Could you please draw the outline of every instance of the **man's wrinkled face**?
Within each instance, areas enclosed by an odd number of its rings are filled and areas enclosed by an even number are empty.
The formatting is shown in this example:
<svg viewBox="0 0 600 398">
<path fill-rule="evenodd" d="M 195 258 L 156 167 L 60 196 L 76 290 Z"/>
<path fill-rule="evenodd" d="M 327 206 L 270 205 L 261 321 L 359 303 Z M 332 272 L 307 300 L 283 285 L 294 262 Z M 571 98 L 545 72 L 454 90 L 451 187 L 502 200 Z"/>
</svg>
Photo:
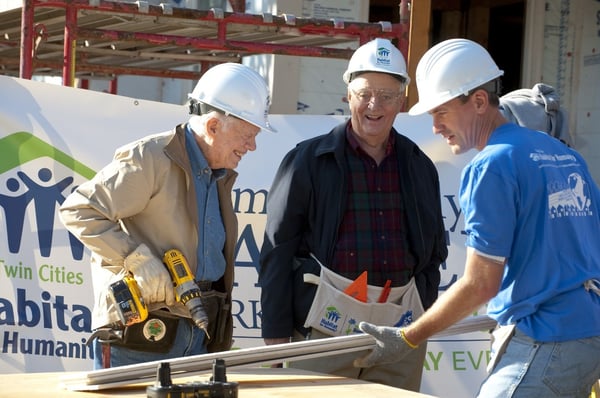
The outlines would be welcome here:
<svg viewBox="0 0 600 398">
<path fill-rule="evenodd" d="M 353 130 L 359 138 L 368 141 L 378 137 L 387 137 L 391 129 L 397 115 L 401 110 L 404 100 L 403 85 L 398 79 L 386 73 L 368 72 L 360 75 L 351 81 L 348 86 L 348 98 Z"/>
<path fill-rule="evenodd" d="M 214 133 L 212 147 L 212 153 L 210 167 L 214 169 L 221 168 L 235 169 L 244 155 L 249 151 L 254 151 L 256 148 L 256 138 L 261 129 L 243 120 L 230 116 L 225 116 L 219 119 L 221 122 L 214 127 Z"/>
</svg>

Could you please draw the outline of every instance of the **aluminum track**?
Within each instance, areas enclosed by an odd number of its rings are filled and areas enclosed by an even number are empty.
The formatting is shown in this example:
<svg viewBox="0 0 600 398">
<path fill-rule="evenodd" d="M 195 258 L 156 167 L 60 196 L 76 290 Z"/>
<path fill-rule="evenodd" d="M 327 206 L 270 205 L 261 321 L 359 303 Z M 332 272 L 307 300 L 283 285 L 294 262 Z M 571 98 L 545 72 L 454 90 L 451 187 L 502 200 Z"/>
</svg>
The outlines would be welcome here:
<svg viewBox="0 0 600 398">
<path fill-rule="evenodd" d="M 71 374 L 62 378 L 61 383 L 66 389 L 78 391 L 90 391 L 114 388 L 143 383 L 152 383 L 155 379 L 158 366 L 163 362 L 169 362 L 173 378 L 192 376 L 211 371 L 214 359 L 223 359 L 228 368 L 257 366 L 287 361 L 331 356 L 346 353 L 372 349 L 376 343 L 374 338 L 367 334 L 352 335 L 266 346 L 262 346 L 172 359 L 168 361 L 156 361 L 79 373 Z M 433 336 L 431 340 L 446 336 L 472 332 L 490 330 L 496 326 L 496 322 L 486 315 L 479 315 L 467 318 Z"/>
</svg>

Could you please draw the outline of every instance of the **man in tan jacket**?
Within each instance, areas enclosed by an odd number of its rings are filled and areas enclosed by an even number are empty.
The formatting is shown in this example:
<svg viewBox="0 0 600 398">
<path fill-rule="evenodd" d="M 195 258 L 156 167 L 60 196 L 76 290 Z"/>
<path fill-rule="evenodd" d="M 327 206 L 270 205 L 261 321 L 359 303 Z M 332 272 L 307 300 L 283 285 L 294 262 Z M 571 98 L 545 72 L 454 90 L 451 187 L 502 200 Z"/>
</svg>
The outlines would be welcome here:
<svg viewBox="0 0 600 398">
<path fill-rule="evenodd" d="M 232 206 L 231 193 L 237 174 L 234 170 L 245 153 L 256 149 L 256 136 L 262 129 L 273 131 L 268 121 L 269 91 L 264 79 L 253 70 L 240 64 L 224 63 L 213 67 L 204 74 L 189 97 L 190 119 L 170 131 L 146 137 L 117 149 L 113 161 L 99 171 L 93 179 L 81 185 L 65 200 L 60 210 L 61 221 L 92 253 L 91 259 L 95 298 L 92 322 L 95 368 L 110 367 L 231 349 L 232 341 L 231 295 L 234 279 L 234 250 L 237 239 L 237 220 Z M 211 297 L 209 319 L 208 335 L 191 321 L 188 309 L 175 298 L 172 279 L 161 259 L 166 251 L 177 248 L 186 259 L 203 297 Z M 127 275 L 134 278 L 149 312 L 147 320 L 125 327 L 120 319 L 109 293 L 109 286 Z"/>
</svg>

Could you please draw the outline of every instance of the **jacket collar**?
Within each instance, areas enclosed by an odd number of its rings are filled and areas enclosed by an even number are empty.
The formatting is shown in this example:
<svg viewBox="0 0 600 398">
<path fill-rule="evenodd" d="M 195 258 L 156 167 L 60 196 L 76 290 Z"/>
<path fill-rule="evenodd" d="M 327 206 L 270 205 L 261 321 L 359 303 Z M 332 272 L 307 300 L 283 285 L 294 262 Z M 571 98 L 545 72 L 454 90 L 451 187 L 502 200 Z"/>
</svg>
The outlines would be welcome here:
<svg viewBox="0 0 600 398">
<path fill-rule="evenodd" d="M 346 130 L 350 122 L 349 118 L 345 123 L 341 123 L 334 127 L 329 133 L 322 137 L 315 150 L 315 156 L 320 156 L 329 153 L 334 153 L 336 157 L 339 156 L 343 156 L 343 152 L 346 144 Z M 398 133 L 396 129 L 392 126 L 391 134 L 395 134 L 395 151 L 401 156 L 405 157 L 414 152 L 417 147 L 414 142 Z"/>
<path fill-rule="evenodd" d="M 187 175 L 192 174 L 191 166 L 185 146 L 186 141 L 185 137 L 186 123 L 183 123 L 176 126 L 172 137 L 165 147 L 164 151 L 167 155 L 170 158 L 186 171 Z M 232 177 L 237 177 L 238 173 L 234 170 L 230 169 L 225 169 L 226 173 L 224 177 L 227 180 Z"/>
</svg>

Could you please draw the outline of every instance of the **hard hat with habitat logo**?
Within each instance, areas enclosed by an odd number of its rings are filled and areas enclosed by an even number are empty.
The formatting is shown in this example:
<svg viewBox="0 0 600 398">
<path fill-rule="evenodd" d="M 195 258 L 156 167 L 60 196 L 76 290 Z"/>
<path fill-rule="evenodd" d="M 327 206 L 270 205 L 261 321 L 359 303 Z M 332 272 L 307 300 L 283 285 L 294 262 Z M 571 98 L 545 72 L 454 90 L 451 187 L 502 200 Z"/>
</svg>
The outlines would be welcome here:
<svg viewBox="0 0 600 398">
<path fill-rule="evenodd" d="M 469 91 L 497 78 L 503 74 L 491 57 L 487 50 L 477 43 L 466 39 L 448 39 L 434 46 L 425 53 L 417 65 L 416 74 L 416 82 L 419 99 L 418 103 L 411 107 L 408 113 L 414 115 L 425 113 L 461 95 L 467 95 Z"/>
<path fill-rule="evenodd" d="M 224 113 L 246 121 L 262 129 L 273 132 L 277 131 L 269 124 L 268 115 L 270 104 L 269 90 L 265 81 L 257 72 L 245 65 L 230 62 L 215 65 L 205 72 L 196 85 L 193 91 L 187 96 L 190 100 L 190 114 L 202 114 L 203 104 L 208 106 Z"/>
<path fill-rule="evenodd" d="M 347 85 L 355 77 L 357 73 L 370 72 L 376 72 L 387 73 L 398 77 L 408 85 L 410 80 L 406 70 L 406 62 L 401 52 L 387 39 L 377 38 L 358 48 L 353 54 L 349 61 L 347 70 L 343 73 L 343 80 Z"/>
</svg>

